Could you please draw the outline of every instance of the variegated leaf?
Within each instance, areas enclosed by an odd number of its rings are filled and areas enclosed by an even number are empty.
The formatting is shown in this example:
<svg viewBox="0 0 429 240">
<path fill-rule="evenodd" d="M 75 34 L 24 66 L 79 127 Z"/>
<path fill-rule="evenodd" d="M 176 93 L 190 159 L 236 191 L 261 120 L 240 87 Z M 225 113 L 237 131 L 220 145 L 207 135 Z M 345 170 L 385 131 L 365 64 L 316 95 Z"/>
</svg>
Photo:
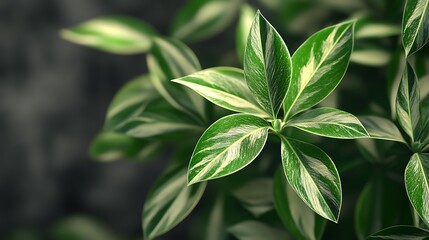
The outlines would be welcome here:
<svg viewBox="0 0 429 240">
<path fill-rule="evenodd" d="M 239 240 L 259 240 L 263 239 L 276 240 L 289 240 L 287 233 L 280 229 L 275 228 L 262 222 L 254 221 L 249 220 L 249 221 L 240 222 L 230 227 L 229 227 L 228 231 L 235 237 Z"/>
<path fill-rule="evenodd" d="M 170 230 L 178 224 L 192 211 L 199 201 L 206 187 L 206 183 L 201 183 L 191 186 L 187 186 L 186 173 L 186 168 L 177 168 L 163 175 L 152 187 L 145 202 L 142 216 L 143 224 L 143 232 L 146 239 L 153 239 Z"/>
<path fill-rule="evenodd" d="M 399 226 L 394 226 L 386 228 L 380 231 L 373 234 L 366 239 L 370 240 L 427 240 L 429 237 L 429 231 L 417 227 L 411 226 L 401 225 L 397 225 Z"/>
<path fill-rule="evenodd" d="M 403 137 L 399 130 L 394 123 L 390 120 L 385 118 L 374 116 L 360 116 L 359 119 L 369 134 L 370 137 L 372 138 L 399 142 L 406 143 L 406 142 Z"/>
<path fill-rule="evenodd" d="M 334 164 L 328 155 L 319 148 L 313 145 L 307 143 L 289 139 L 281 136 L 282 146 L 281 153 L 284 171 L 286 178 L 291 186 L 302 200 L 314 211 L 321 216 L 334 222 L 338 221 L 342 200 L 341 185 L 338 172 Z"/>
<path fill-rule="evenodd" d="M 202 96 L 213 103 L 221 107 L 234 111 L 247 113 L 265 118 L 269 118 L 269 115 L 261 108 L 252 95 L 245 81 L 243 71 L 240 69 L 228 67 L 216 67 L 197 72 L 192 74 L 172 81 L 179 83 L 188 87 L 195 91 Z"/>
<path fill-rule="evenodd" d="M 281 168 L 279 168 L 274 177 L 274 205 L 277 212 L 283 223 L 288 230 L 289 233 L 296 239 L 303 239 L 314 240 L 321 239 L 326 225 L 326 220 L 316 214 L 302 201 L 288 183 Z"/>
<path fill-rule="evenodd" d="M 237 54 L 240 61 L 242 61 L 244 57 L 245 49 L 249 32 L 251 28 L 252 24 L 256 11 L 249 5 L 245 3 L 241 6 L 239 19 L 236 32 L 236 44 Z"/>
<path fill-rule="evenodd" d="M 404 71 L 400 84 L 397 95 L 396 106 L 397 119 L 402 128 L 410 137 L 412 142 L 413 142 L 418 135 L 418 131 L 417 127 L 420 120 L 420 101 L 418 81 L 417 77 L 413 69 L 409 63 L 407 63 L 407 67 Z"/>
<path fill-rule="evenodd" d="M 346 139 L 351 139 L 369 137 L 369 136 L 365 129 L 357 118 L 351 114 L 337 109 L 333 108 L 324 107 L 310 110 L 300 115 L 294 117 L 288 122 L 286 126 L 290 126 L 295 127 L 307 132 L 326 137 Z"/>
<path fill-rule="evenodd" d="M 202 98 L 192 91 L 176 84 L 172 83 L 170 80 L 191 74 L 200 70 L 201 68 L 197 58 L 192 51 L 184 44 L 174 39 L 154 38 L 154 45 L 150 55 L 147 56 L 148 66 L 153 84 L 160 94 L 173 106 L 181 111 L 189 113 L 194 116 L 204 119 L 205 114 L 204 99 Z"/>
<path fill-rule="evenodd" d="M 246 166 L 258 156 L 265 144 L 268 134 L 268 124 L 265 120 L 255 116 L 246 114 L 233 114 L 220 119 L 211 125 L 204 133 L 201 137 L 196 146 L 189 165 L 188 176 L 188 184 L 199 182 L 222 177 L 238 171 Z"/>
<path fill-rule="evenodd" d="M 151 38 L 156 35 L 153 29 L 145 23 L 139 20 L 130 17 L 122 16 L 111 16 L 107 17 L 102 17 L 90 20 L 79 25 L 68 29 L 61 30 L 61 36 L 65 39 L 74 43 L 91 47 L 108 52 L 116 54 L 134 54 L 147 52 L 151 48 L 152 44 Z"/>
<path fill-rule="evenodd" d="M 421 48 L 429 41 L 429 0 L 407 0 L 405 6 L 402 23 L 402 40 L 404 47 L 406 56 L 408 56 L 419 50 Z"/>
<path fill-rule="evenodd" d="M 425 153 L 421 154 L 415 153 L 411 158 L 405 169 L 405 184 L 407 193 L 410 201 L 420 217 L 426 225 L 429 225 L 429 166 L 429 154 Z"/>
<path fill-rule="evenodd" d="M 326 28 L 314 34 L 301 45 L 296 51 L 292 57 L 292 76 L 290 85 L 284 103 L 285 120 L 298 113 L 315 105 L 321 101 L 326 97 L 334 90 L 341 80 L 347 69 L 351 53 L 353 49 L 353 30 L 354 22 L 346 22 Z"/>
<path fill-rule="evenodd" d="M 246 46 L 244 58 L 244 72 L 247 83 L 251 91 L 264 110 L 275 120 L 284 98 L 289 84 L 291 74 L 291 60 L 289 52 L 281 37 L 274 28 L 262 15 L 258 10 L 255 17 L 250 30 Z"/>
</svg>

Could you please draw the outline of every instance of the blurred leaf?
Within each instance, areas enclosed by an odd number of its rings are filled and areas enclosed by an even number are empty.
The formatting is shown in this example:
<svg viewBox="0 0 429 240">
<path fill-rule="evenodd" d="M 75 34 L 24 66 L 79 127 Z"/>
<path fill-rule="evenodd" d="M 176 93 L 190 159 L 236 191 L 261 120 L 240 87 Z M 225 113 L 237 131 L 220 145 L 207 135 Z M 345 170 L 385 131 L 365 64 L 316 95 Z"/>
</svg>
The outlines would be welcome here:
<svg viewBox="0 0 429 240">
<path fill-rule="evenodd" d="M 363 19 L 365 20 L 359 20 L 356 24 L 356 33 L 355 35 L 356 39 L 373 38 L 383 38 L 400 35 L 401 34 L 401 30 L 400 26 L 395 25 L 388 23 L 378 22 L 372 21 L 368 19 Z"/>
<path fill-rule="evenodd" d="M 272 179 L 268 178 L 255 178 L 248 181 L 245 184 L 234 191 L 233 194 L 243 205 L 246 209 L 250 211 L 256 218 L 267 212 L 273 209 L 273 186 L 272 188 L 273 183 Z"/>
<path fill-rule="evenodd" d="M 371 138 L 386 140 L 393 141 L 401 142 L 406 144 L 406 142 L 402 136 L 402 135 L 399 130 L 394 123 L 390 120 L 385 118 L 374 116 L 360 116 L 359 118 L 365 128 L 369 134 Z"/>
<path fill-rule="evenodd" d="M 377 67 L 381 66 L 385 66 L 388 63 L 391 56 L 390 52 L 378 49 L 364 49 L 362 50 L 355 50 L 352 54 L 350 58 L 350 61 L 358 64 Z"/>
<path fill-rule="evenodd" d="M 244 58 L 244 73 L 247 84 L 257 100 L 266 112 L 275 120 L 281 106 L 288 87 L 291 75 L 291 59 L 287 48 L 281 37 L 274 28 L 262 15 L 258 10 L 253 22 L 247 42 Z"/>
<path fill-rule="evenodd" d="M 261 222 L 255 221 L 251 221 L 247 221 L 241 222 L 229 227 L 228 231 L 239 240 L 259 240 L 263 239 L 276 240 L 288 240 L 289 238 L 286 232 L 282 230 L 272 227 Z"/>
<path fill-rule="evenodd" d="M 222 118 L 211 125 L 204 133 L 199 140 L 196 146 L 189 165 L 188 176 L 188 183 L 191 184 L 212 179 L 223 177 L 238 171 L 252 162 L 259 154 L 264 146 L 268 136 L 268 131 L 269 125 L 265 120 L 255 116 L 246 114 L 234 114 Z"/>
<path fill-rule="evenodd" d="M 170 230 L 182 221 L 196 206 L 205 190 L 206 183 L 195 184 L 191 186 L 187 186 L 186 173 L 186 168 L 176 168 L 161 176 L 152 187 L 145 202 L 144 206 L 142 219 L 143 221 L 143 232 L 146 239 L 153 239 L 161 235 Z"/>
<path fill-rule="evenodd" d="M 62 220 L 54 225 L 51 231 L 51 239 L 64 240 L 115 240 L 119 238 L 114 235 L 109 229 L 98 222 L 90 218 L 83 216 L 73 216 Z"/>
<path fill-rule="evenodd" d="M 402 40 L 404 47 L 406 56 L 408 56 L 414 53 L 424 46 L 429 40 L 429 0 L 407 0 L 405 6 L 403 17 L 402 26 Z"/>
<path fill-rule="evenodd" d="M 429 239 L 429 232 L 426 230 L 419 228 L 411 226 L 392 226 L 373 234 L 366 239 L 371 240 L 403 240 L 407 239 L 418 240 L 425 240 Z"/>
<path fill-rule="evenodd" d="M 299 197 L 287 182 L 285 177 L 281 168 L 279 168 L 276 172 L 274 179 L 274 205 L 277 212 L 288 231 L 295 239 L 305 239 L 314 240 L 321 239 L 326 225 L 326 220 L 313 212 Z"/>
<path fill-rule="evenodd" d="M 208 1 L 203 1 L 200 3 L 196 3 L 196 1 L 191 1 L 180 10 L 174 22 L 172 36 L 183 41 L 199 41 L 210 37 L 220 32 L 230 25 L 236 14 L 239 7 L 239 1 L 231 0 L 212 0 Z"/>
<path fill-rule="evenodd" d="M 205 240 L 225 240 L 227 235 L 226 230 L 225 222 L 224 203 L 225 200 L 223 195 L 219 194 L 215 202 L 211 211 L 208 219 L 207 230 L 205 236 Z"/>
<path fill-rule="evenodd" d="M 120 133 L 105 131 L 107 132 L 102 132 L 95 137 L 92 142 L 90 148 L 90 157 L 102 161 L 110 161 L 124 159 L 149 160 L 151 156 L 152 156 L 161 149 L 161 144 L 158 142 L 151 142 L 139 139 L 134 138 L 124 135 Z"/>
<path fill-rule="evenodd" d="M 342 79 L 348 66 L 349 60 L 353 47 L 353 28 L 354 22 L 346 22 L 326 28 L 314 34 L 301 45 L 296 51 L 292 57 L 293 67 L 291 83 L 284 102 L 285 112 L 285 119 L 294 115 L 315 105 L 321 101 L 333 91 Z"/>
<path fill-rule="evenodd" d="M 91 47 L 108 52 L 116 54 L 133 54 L 144 53 L 150 50 L 152 43 L 151 38 L 156 35 L 153 29 L 148 25 L 140 20 L 124 16 L 110 16 L 106 17 L 102 17 L 90 20 L 70 29 L 65 29 L 61 31 L 61 36 L 65 39 L 74 43 Z"/>
<path fill-rule="evenodd" d="M 254 8 L 247 4 L 242 4 L 240 10 L 240 14 L 236 32 L 236 44 L 237 54 L 240 61 L 241 62 L 243 61 L 248 35 L 251 28 L 254 17 L 256 13 L 256 11 Z"/>
<path fill-rule="evenodd" d="M 404 69 L 406 65 L 406 61 L 401 49 L 397 49 L 393 54 L 388 64 L 387 75 L 387 91 L 389 99 L 392 119 L 396 119 L 396 102 L 397 94 L 401 80 Z"/>
</svg>

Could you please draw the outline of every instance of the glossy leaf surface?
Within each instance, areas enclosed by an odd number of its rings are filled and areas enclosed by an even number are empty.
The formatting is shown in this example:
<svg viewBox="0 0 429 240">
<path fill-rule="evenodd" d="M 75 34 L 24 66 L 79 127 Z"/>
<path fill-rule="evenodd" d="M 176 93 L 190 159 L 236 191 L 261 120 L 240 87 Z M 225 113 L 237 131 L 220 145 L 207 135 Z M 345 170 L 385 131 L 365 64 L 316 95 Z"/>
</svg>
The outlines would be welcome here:
<svg viewBox="0 0 429 240">
<path fill-rule="evenodd" d="M 265 120 L 255 116 L 246 114 L 235 114 L 221 118 L 210 126 L 201 137 L 196 146 L 190 162 L 188 173 L 188 183 L 191 184 L 198 182 L 225 176 L 235 172 L 245 167 L 257 157 L 264 146 L 267 139 L 269 125 Z"/>
<path fill-rule="evenodd" d="M 402 135 L 399 130 L 394 123 L 390 120 L 385 118 L 374 116 L 360 116 L 359 119 L 369 134 L 371 138 L 401 142 L 405 143 L 407 142 L 403 139 Z"/>
<path fill-rule="evenodd" d="M 229 227 L 228 231 L 239 240 L 259 240 L 263 239 L 276 240 L 289 240 L 287 233 L 282 230 L 272 227 L 264 223 L 256 221 L 252 221 L 247 221 L 241 222 Z"/>
<path fill-rule="evenodd" d="M 405 6 L 403 17 L 402 28 L 402 41 L 404 46 L 405 52 L 407 56 L 417 51 L 425 45 L 429 40 L 429 0 L 407 0 Z"/>
<path fill-rule="evenodd" d="M 378 232 L 373 234 L 366 239 L 371 240 L 378 240 L 376 239 L 383 240 L 425 240 L 429 239 L 429 231 L 419 228 L 411 226 L 407 226 L 403 225 L 405 226 L 395 226 L 384 229 Z"/>
</svg>

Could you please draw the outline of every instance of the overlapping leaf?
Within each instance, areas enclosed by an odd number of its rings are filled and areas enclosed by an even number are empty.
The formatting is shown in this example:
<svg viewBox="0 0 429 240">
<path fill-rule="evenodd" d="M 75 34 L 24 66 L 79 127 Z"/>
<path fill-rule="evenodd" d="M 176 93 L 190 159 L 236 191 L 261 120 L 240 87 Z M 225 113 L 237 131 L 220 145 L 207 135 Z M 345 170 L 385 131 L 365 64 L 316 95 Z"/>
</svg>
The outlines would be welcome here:
<svg viewBox="0 0 429 240">
<path fill-rule="evenodd" d="M 268 124 L 265 120 L 255 116 L 246 114 L 233 114 L 220 119 L 211 125 L 204 133 L 201 137 L 196 146 L 189 165 L 188 176 L 188 183 L 191 184 L 198 182 L 225 176 L 235 172 L 245 167 L 257 157 L 265 144 L 268 134 Z"/>
<path fill-rule="evenodd" d="M 244 58 L 244 72 L 247 83 L 251 91 L 264 110 L 275 119 L 284 99 L 289 83 L 291 75 L 291 60 L 289 52 L 281 37 L 273 27 L 262 15 L 258 10 L 250 30 L 246 46 Z"/>
<path fill-rule="evenodd" d="M 314 211 L 323 217 L 337 223 L 342 201 L 341 185 L 338 172 L 334 164 L 328 155 L 316 146 L 306 143 L 294 140 L 288 139 L 281 137 L 282 145 L 281 153 L 284 171 L 288 182 L 302 200 Z"/>
<path fill-rule="evenodd" d="M 152 239 L 170 230 L 183 220 L 193 209 L 199 201 L 206 187 L 206 183 L 201 183 L 190 186 L 187 186 L 186 173 L 186 168 L 177 168 L 162 176 L 151 189 L 144 205 L 143 214 L 143 232 L 146 239 Z"/>
<path fill-rule="evenodd" d="M 291 117 L 295 114 L 311 107 L 320 102 L 334 90 L 341 80 L 347 68 L 353 47 L 353 28 L 354 22 L 347 22 L 329 27 L 322 30 L 313 35 L 302 44 L 296 51 L 292 57 L 292 76 L 290 85 L 284 103 L 285 118 Z"/>
<path fill-rule="evenodd" d="M 407 239 L 418 240 L 425 240 L 429 238 L 429 231 L 419 228 L 412 226 L 398 225 L 400 226 L 393 226 L 382 230 L 378 232 L 373 234 L 366 239 L 371 240 L 403 240 Z"/>
<path fill-rule="evenodd" d="M 90 20 L 70 29 L 65 29 L 61 31 L 61 36 L 65 39 L 75 43 L 91 47 L 108 52 L 118 54 L 134 54 L 148 52 L 153 44 L 151 38 L 156 35 L 153 29 L 145 23 L 134 18 L 122 16 L 110 16 L 108 17 L 102 17 Z"/>
<path fill-rule="evenodd" d="M 407 0 L 405 6 L 403 17 L 402 26 L 402 40 L 404 47 L 406 56 L 408 56 L 419 50 L 421 48 L 429 41 L 429 0 Z"/>
<path fill-rule="evenodd" d="M 230 227 L 228 231 L 239 240 L 258 240 L 262 239 L 277 240 L 287 240 L 288 238 L 287 233 L 280 229 L 275 228 L 268 225 L 262 222 L 254 221 L 249 220 L 249 221 L 240 222 Z"/>
<path fill-rule="evenodd" d="M 216 67 L 203 70 L 193 74 L 174 80 L 173 81 L 189 87 L 208 100 L 217 105 L 230 110 L 234 111 L 247 113 L 266 118 L 270 116 L 261 109 L 261 108 L 252 95 L 245 82 L 243 71 L 237 68 L 225 67 Z"/>
<path fill-rule="evenodd" d="M 333 138 L 352 139 L 359 138 L 368 137 L 368 134 L 365 129 L 357 118 L 351 114 L 334 108 L 319 108 L 310 110 L 298 116 L 292 118 L 287 124 L 287 126 L 292 126 L 300 129 L 314 134 Z"/>
<path fill-rule="evenodd" d="M 380 117 L 374 116 L 361 116 L 359 118 L 361 122 L 369 134 L 370 137 L 372 138 L 385 140 L 401 142 L 406 143 L 399 130 L 393 122 L 388 119 Z"/>
</svg>

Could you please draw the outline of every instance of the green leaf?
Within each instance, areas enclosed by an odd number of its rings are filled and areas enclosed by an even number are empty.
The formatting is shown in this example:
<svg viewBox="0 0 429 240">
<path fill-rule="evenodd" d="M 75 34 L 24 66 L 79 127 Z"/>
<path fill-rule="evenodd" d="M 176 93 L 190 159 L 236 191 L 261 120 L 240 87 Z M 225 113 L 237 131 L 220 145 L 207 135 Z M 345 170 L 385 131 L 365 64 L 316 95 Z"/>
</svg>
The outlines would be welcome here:
<svg viewBox="0 0 429 240">
<path fill-rule="evenodd" d="M 192 91 L 176 84 L 172 83 L 170 80 L 191 74 L 200 70 L 201 68 L 197 58 L 192 51 L 184 44 L 174 39 L 158 38 L 154 38 L 154 45 L 150 55 L 147 56 L 148 66 L 153 84 L 158 91 L 171 105 L 180 110 L 188 113 L 201 119 L 204 119 L 205 113 L 204 99 L 202 98 Z"/>
<path fill-rule="evenodd" d="M 230 227 L 229 227 L 228 231 L 235 237 L 239 240 L 259 240 L 263 239 L 276 240 L 288 240 L 289 238 L 286 232 L 282 230 L 272 227 L 266 224 L 261 222 L 248 220 L 246 221 L 240 222 Z"/>
<path fill-rule="evenodd" d="M 214 0 L 210 1 L 203 1 L 199 4 L 195 1 L 190 3 L 182 9 L 181 9 L 176 17 L 173 28 L 172 37 L 188 42 L 199 41 L 208 38 L 220 32 L 230 25 L 234 18 L 239 8 L 239 1 L 223 0 Z"/>
<path fill-rule="evenodd" d="M 279 168 L 276 172 L 274 179 L 274 205 L 277 212 L 288 231 L 295 239 L 307 239 L 312 240 L 321 239 L 326 225 L 326 220 L 314 213 L 299 197 L 287 182 L 282 170 Z"/>
<path fill-rule="evenodd" d="M 289 83 L 291 75 L 291 60 L 289 52 L 281 37 L 274 28 L 262 15 L 258 10 L 250 30 L 246 46 L 244 58 L 244 74 L 249 88 L 257 100 L 266 112 L 275 119 L 285 96 Z"/>
<path fill-rule="evenodd" d="M 390 52 L 384 50 L 378 49 L 365 49 L 361 50 L 355 50 L 352 54 L 350 60 L 352 62 L 363 65 L 376 67 L 385 66 L 389 61 L 391 57 L 391 56 Z"/>
<path fill-rule="evenodd" d="M 288 122 L 286 126 L 290 126 L 295 127 L 304 131 L 314 134 L 322 136 L 334 138 L 347 139 L 364 138 L 369 136 L 365 129 L 357 118 L 353 115 L 349 113 L 333 108 L 324 107 L 310 110 L 300 115 L 294 117 Z"/>
<path fill-rule="evenodd" d="M 206 187 L 206 183 L 202 183 L 191 186 L 187 186 L 186 173 L 186 168 L 177 168 L 167 173 L 157 180 L 151 189 L 145 202 L 143 212 L 143 232 L 146 239 L 153 239 L 170 230 L 178 224 L 192 211 L 199 201 Z"/>
<path fill-rule="evenodd" d="M 407 226 L 403 225 L 405 226 L 395 226 L 389 227 L 378 232 L 373 234 L 366 239 L 371 240 L 378 240 L 376 239 L 383 240 L 425 240 L 429 239 L 429 231 L 419 228 L 411 226 Z"/>
<path fill-rule="evenodd" d="M 245 49 L 249 32 L 251 28 L 252 24 L 256 12 L 257 11 L 250 6 L 251 5 L 246 4 L 242 4 L 240 11 L 240 14 L 238 23 L 236 31 L 236 44 L 237 54 L 240 61 L 241 62 L 242 61 L 244 57 Z"/>
<path fill-rule="evenodd" d="M 225 199 L 224 195 L 220 194 L 218 194 L 216 198 L 215 202 L 212 206 L 212 208 L 208 217 L 208 221 L 206 230 L 204 235 L 204 239 L 207 240 L 223 240 L 227 239 L 226 227 L 225 210 Z"/>
<path fill-rule="evenodd" d="M 374 116 L 360 116 L 359 119 L 369 134 L 370 137 L 372 138 L 399 142 L 406 143 L 399 130 L 394 123 L 390 120 L 385 118 Z"/>
<path fill-rule="evenodd" d="M 252 180 L 247 181 L 243 186 L 241 186 L 233 192 L 233 196 L 239 200 L 242 204 L 244 208 L 248 210 L 256 217 L 258 217 L 269 211 L 273 209 L 273 183 L 272 179 L 268 178 L 257 178 Z"/>
<path fill-rule="evenodd" d="M 61 36 L 65 39 L 74 43 L 95 48 L 101 50 L 111 53 L 118 54 L 133 54 L 144 53 L 151 49 L 152 43 L 151 38 L 157 34 L 152 29 L 152 28 L 140 20 L 124 16 L 109 16 L 107 17 L 102 17 L 90 20 L 69 29 L 65 29 L 61 31 Z"/>
<path fill-rule="evenodd" d="M 405 6 L 402 23 L 402 40 L 405 51 L 406 57 L 414 53 L 424 46 L 429 40 L 429 0 L 407 0 Z"/>
<path fill-rule="evenodd" d="M 95 137 L 92 142 L 90 148 L 90 157 L 102 161 L 110 161 L 122 159 L 126 159 L 147 160 L 162 147 L 159 142 L 151 142 L 127 136 L 126 135 L 114 132 L 106 132 L 102 132 Z"/>
<path fill-rule="evenodd" d="M 408 65 L 404 71 L 398 91 L 397 95 L 396 106 L 396 110 L 398 121 L 402 128 L 410 137 L 412 142 L 413 142 L 418 135 L 418 131 L 417 127 L 420 120 L 420 102 L 419 89 L 417 77 L 413 69 L 410 64 L 406 64 Z"/>
<path fill-rule="evenodd" d="M 140 114 L 141 114 L 150 102 L 159 97 L 150 80 L 148 75 L 143 75 L 129 81 L 126 85 L 121 88 L 112 101 L 108 109 L 104 128 L 107 130 L 115 130 L 131 118 Z"/>
<path fill-rule="evenodd" d="M 417 212 L 425 224 L 429 226 L 429 167 L 429 154 L 419 154 L 415 153 L 411 158 L 405 169 L 405 184 L 407 193 L 410 200 L 414 208 Z"/>
<path fill-rule="evenodd" d="M 319 148 L 310 144 L 294 140 L 281 136 L 282 144 L 282 148 L 281 152 L 284 171 L 286 177 L 289 183 L 303 201 L 314 211 L 321 216 L 334 222 L 338 221 L 342 200 L 341 185 L 338 172 L 334 164 L 328 155 Z"/>
<path fill-rule="evenodd" d="M 353 47 L 353 30 L 354 22 L 345 22 L 324 29 L 314 34 L 298 48 L 292 57 L 292 79 L 284 103 L 285 120 L 294 115 L 317 104 L 330 94 L 337 86 L 345 74 Z"/>
<path fill-rule="evenodd" d="M 399 26 L 390 24 L 388 23 L 376 22 L 368 20 L 361 20 L 357 22 L 356 27 L 356 33 L 355 35 L 356 39 L 373 38 L 384 38 L 398 35 L 401 33 L 401 29 Z"/>
<path fill-rule="evenodd" d="M 200 71 L 195 73 L 178 79 L 174 79 L 173 82 L 176 82 L 186 86 L 192 89 L 211 102 L 221 107 L 234 111 L 247 113 L 265 118 L 270 118 L 264 110 L 263 111 L 252 95 L 245 81 L 243 71 L 240 69 L 228 67 L 216 67 Z"/>
<path fill-rule="evenodd" d="M 56 239 L 79 240 L 116 240 L 121 239 L 114 234 L 110 228 L 93 219 L 86 216 L 74 215 L 75 216 L 68 217 L 59 221 L 55 223 L 50 232 L 50 239 Z"/>
<path fill-rule="evenodd" d="M 387 92 L 389 100 L 392 119 L 396 119 L 396 103 L 397 95 L 402 76 L 403 73 L 406 66 L 406 59 L 403 54 L 402 49 L 398 48 L 394 53 L 388 65 L 387 74 Z"/>
<path fill-rule="evenodd" d="M 235 114 L 221 118 L 210 126 L 204 133 L 199 140 L 196 146 L 189 165 L 188 176 L 188 184 L 199 182 L 222 177 L 233 173 L 240 170 L 252 162 L 259 154 L 264 146 L 267 139 L 269 125 L 265 120 L 255 116 L 246 114 Z"/>
</svg>

